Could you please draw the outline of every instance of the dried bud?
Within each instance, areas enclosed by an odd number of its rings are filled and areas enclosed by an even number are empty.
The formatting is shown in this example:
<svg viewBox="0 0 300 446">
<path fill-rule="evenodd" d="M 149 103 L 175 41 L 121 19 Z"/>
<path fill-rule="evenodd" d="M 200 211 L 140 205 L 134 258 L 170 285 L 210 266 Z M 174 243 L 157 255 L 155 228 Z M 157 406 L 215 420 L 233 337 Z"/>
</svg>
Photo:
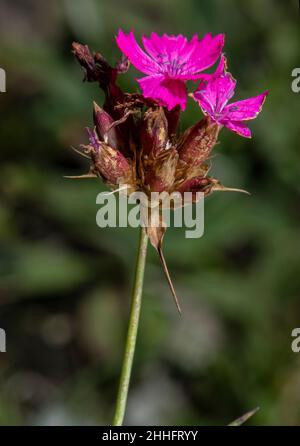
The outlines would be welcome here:
<svg viewBox="0 0 300 446">
<path fill-rule="evenodd" d="M 100 141 L 96 132 L 87 128 L 90 145 L 83 145 L 84 152 L 89 155 L 92 162 L 90 173 L 102 177 L 105 182 L 113 186 L 121 184 L 126 184 L 131 185 L 133 182 L 133 174 L 131 164 L 121 152 L 105 143 Z"/>
<path fill-rule="evenodd" d="M 94 102 L 93 114 L 94 122 L 99 139 L 103 141 L 113 148 L 119 149 L 121 146 L 121 138 L 119 130 L 116 126 L 111 127 L 114 122 L 113 118 L 104 110 L 100 107 Z"/>
<path fill-rule="evenodd" d="M 93 163 L 92 172 L 97 174 L 101 176 L 105 182 L 111 185 L 130 184 L 132 183 L 132 171 L 131 166 L 128 160 L 117 150 L 101 142 L 99 150 L 92 150 L 91 154 L 91 158 Z"/>
<path fill-rule="evenodd" d="M 217 141 L 219 130 L 219 125 L 212 121 L 207 117 L 206 117 L 190 128 L 186 130 L 178 144 L 179 159 L 190 166 L 197 165 L 208 159 L 211 152 Z"/>
<path fill-rule="evenodd" d="M 169 191 L 174 183 L 175 177 L 176 168 L 178 159 L 178 152 L 174 149 L 169 149 L 159 157 L 152 161 L 150 160 L 145 166 L 145 180 L 144 178 L 145 185 L 149 187 L 150 191 L 155 192 Z"/>
<path fill-rule="evenodd" d="M 141 131 L 141 145 L 143 150 L 143 154 L 155 158 L 166 149 L 168 141 L 168 125 L 164 110 L 161 106 L 160 108 L 154 110 L 150 109 L 145 115 L 144 120 L 142 124 Z"/>
</svg>

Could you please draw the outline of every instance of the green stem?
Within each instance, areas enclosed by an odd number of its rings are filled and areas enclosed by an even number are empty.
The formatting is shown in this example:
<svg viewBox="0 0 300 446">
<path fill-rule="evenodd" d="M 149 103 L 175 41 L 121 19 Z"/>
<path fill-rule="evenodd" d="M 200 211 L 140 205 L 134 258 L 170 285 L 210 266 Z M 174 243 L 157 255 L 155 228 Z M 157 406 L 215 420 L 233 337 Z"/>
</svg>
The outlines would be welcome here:
<svg viewBox="0 0 300 446">
<path fill-rule="evenodd" d="M 126 407 L 128 392 L 135 349 L 139 322 L 142 296 L 143 284 L 147 250 L 148 241 L 148 237 L 144 228 L 141 228 L 137 259 L 135 272 L 134 287 L 133 285 L 132 297 L 128 330 L 124 356 L 123 361 L 115 410 L 115 413 L 113 422 L 113 426 L 122 426 Z"/>
</svg>

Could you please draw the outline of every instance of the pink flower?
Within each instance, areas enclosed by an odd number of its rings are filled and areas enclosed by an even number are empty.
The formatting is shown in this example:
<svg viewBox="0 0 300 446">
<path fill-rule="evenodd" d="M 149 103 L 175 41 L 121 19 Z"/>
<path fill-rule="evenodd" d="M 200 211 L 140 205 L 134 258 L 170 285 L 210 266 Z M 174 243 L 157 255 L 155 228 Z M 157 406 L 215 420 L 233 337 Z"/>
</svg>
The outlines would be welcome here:
<svg viewBox="0 0 300 446">
<path fill-rule="evenodd" d="M 213 65 L 220 55 L 224 44 L 224 34 L 219 34 L 214 37 L 210 34 L 206 34 L 203 39 L 199 40 L 197 34 L 189 41 L 183 35 L 173 36 L 164 35 L 159 37 L 155 32 L 151 34 L 150 38 L 143 36 L 142 40 L 145 51 L 137 44 L 133 32 L 126 34 L 120 29 L 115 41 L 121 50 L 136 68 L 147 76 L 138 80 L 144 96 L 158 101 L 161 105 L 165 106 L 170 110 L 178 105 L 184 110 L 186 105 L 187 95 L 185 83 L 188 80 L 198 80 L 201 76 L 199 73 Z"/>
<path fill-rule="evenodd" d="M 236 82 L 232 75 L 224 70 L 220 74 L 220 69 L 221 65 L 219 65 L 217 72 L 209 78 L 201 81 L 197 89 L 192 96 L 199 104 L 205 114 L 209 115 L 213 121 L 217 122 L 221 126 L 225 126 L 230 130 L 244 137 L 251 138 L 251 130 L 242 122 L 256 118 L 260 112 L 268 92 L 266 91 L 258 96 L 228 104 L 228 101 L 233 97 L 236 85 Z"/>
</svg>

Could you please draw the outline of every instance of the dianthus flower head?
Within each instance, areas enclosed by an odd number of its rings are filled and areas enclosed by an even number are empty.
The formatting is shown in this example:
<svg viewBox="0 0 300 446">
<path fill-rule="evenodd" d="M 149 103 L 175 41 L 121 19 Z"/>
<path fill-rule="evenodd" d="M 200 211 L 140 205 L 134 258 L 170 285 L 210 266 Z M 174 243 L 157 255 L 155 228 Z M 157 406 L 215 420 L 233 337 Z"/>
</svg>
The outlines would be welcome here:
<svg viewBox="0 0 300 446">
<path fill-rule="evenodd" d="M 131 192 L 143 192 L 149 198 L 150 218 L 143 216 L 145 208 L 144 203 L 140 205 L 142 219 L 151 242 L 158 252 L 173 295 L 179 308 L 176 294 L 162 252 L 162 244 L 166 226 L 163 220 L 162 208 L 171 204 L 152 203 L 151 192 L 159 193 L 176 194 L 182 197 L 190 193 L 190 201 L 195 202 L 201 198 L 199 192 L 206 196 L 215 191 L 238 190 L 223 186 L 219 180 L 210 175 L 211 154 L 218 141 L 220 129 L 224 126 L 245 137 L 251 137 L 251 131 L 244 125 L 244 121 L 255 118 L 262 108 L 267 92 L 256 97 L 228 104 L 234 93 L 236 82 L 228 71 L 225 55 L 221 54 L 224 42 L 224 36 L 220 34 L 214 37 L 208 34 L 200 41 L 196 35 L 189 42 L 184 36 L 159 36 L 153 32 L 149 38 L 142 37 L 145 51 L 138 45 L 132 32 L 126 35 L 120 30 L 116 39 L 123 53 L 122 58 L 115 66 L 111 66 L 101 54 L 91 52 L 87 46 L 77 43 L 73 43 L 73 51 L 80 64 L 84 69 L 86 82 L 98 82 L 106 97 L 102 108 L 94 102 L 93 107 L 94 128 L 88 130 L 89 143 L 75 150 L 90 160 L 90 169 L 82 178 L 99 177 L 114 191 L 121 191 L 129 196 Z M 179 125 L 180 109 L 185 109 L 187 94 L 185 82 L 200 80 L 200 84 L 192 96 L 200 104 L 205 116 L 181 133 Z M 122 91 L 117 82 L 119 75 L 127 71 L 130 62 L 139 70 L 147 75 L 139 81 L 143 94 L 129 93 Z M 210 74 L 201 72 L 214 64 L 220 56 L 220 60 L 216 71 Z M 153 214 L 159 224 L 152 224 Z"/>
<path fill-rule="evenodd" d="M 138 80 L 140 86 L 144 97 L 150 98 L 158 101 L 159 104 L 166 107 L 170 110 L 176 106 L 180 106 L 183 111 L 186 107 L 187 93 L 185 83 L 189 80 L 196 80 L 201 77 L 200 73 L 213 65 L 221 54 L 224 44 L 224 34 L 219 34 L 214 37 L 210 34 L 206 34 L 200 41 L 196 34 L 189 42 L 185 36 L 179 35 L 175 36 L 165 34 L 160 36 L 155 33 L 151 33 L 150 38 L 143 36 L 142 40 L 145 51 L 138 45 L 133 32 L 126 34 L 120 29 L 116 41 L 120 49 L 128 58 L 132 65 L 147 76 Z"/>
</svg>

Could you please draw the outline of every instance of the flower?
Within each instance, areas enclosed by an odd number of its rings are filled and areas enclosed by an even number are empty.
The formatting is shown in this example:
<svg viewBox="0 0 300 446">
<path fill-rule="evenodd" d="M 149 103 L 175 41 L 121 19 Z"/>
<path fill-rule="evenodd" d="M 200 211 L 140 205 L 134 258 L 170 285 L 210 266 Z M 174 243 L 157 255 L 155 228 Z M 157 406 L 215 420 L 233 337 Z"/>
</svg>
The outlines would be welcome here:
<svg viewBox="0 0 300 446">
<path fill-rule="evenodd" d="M 234 93 L 236 82 L 228 71 L 226 57 L 221 53 L 225 38 L 221 34 L 213 37 L 209 33 L 200 41 L 196 35 L 189 42 L 184 36 L 162 36 L 152 33 L 150 38 L 143 37 L 143 42 L 146 52 L 139 47 L 132 32 L 127 35 L 120 30 L 116 39 L 119 46 L 124 53 L 121 59 L 113 68 L 100 53 L 92 53 L 87 46 L 77 43 L 73 43 L 73 52 L 85 72 L 85 79 L 89 82 L 97 82 L 105 94 L 105 100 L 102 108 L 94 102 L 93 107 L 94 129 L 88 129 L 89 143 L 74 150 L 90 160 L 90 170 L 79 178 L 101 178 L 113 192 L 120 191 L 128 196 L 133 192 L 144 192 L 149 199 L 149 214 L 144 211 L 146 207 L 141 203 L 141 221 L 145 225 L 150 241 L 158 253 L 173 296 L 179 309 L 177 298 L 162 251 L 163 238 L 167 227 L 163 218 L 163 207 L 171 205 L 156 201 L 152 202 L 151 192 L 174 194 L 184 198 L 186 192 L 190 192 L 191 203 L 200 199 L 199 191 L 206 197 L 215 191 L 244 191 L 223 186 L 219 180 L 210 175 L 211 153 L 217 143 L 221 127 L 225 126 L 242 136 L 251 137 L 251 132 L 242 121 L 255 118 L 260 111 L 268 91 L 256 97 L 228 104 Z M 205 115 L 202 119 L 181 133 L 179 124 L 180 110 L 185 108 L 187 95 L 185 83 L 188 80 L 200 80 L 200 84 L 192 96 L 200 105 Z M 128 69 L 128 60 L 138 69 L 147 75 L 139 81 L 143 94 L 123 92 L 117 83 L 118 77 Z M 201 72 L 215 63 L 220 55 L 220 60 L 216 71 L 210 74 Z"/>
<path fill-rule="evenodd" d="M 159 36 L 155 33 L 151 33 L 150 38 L 143 36 L 142 39 L 145 51 L 138 45 L 134 36 L 133 32 L 126 34 L 120 29 L 116 41 L 122 52 L 127 56 L 129 60 L 136 68 L 147 76 L 138 80 L 140 86 L 145 97 L 153 99 L 170 110 L 179 105 L 183 111 L 186 106 L 187 94 L 185 82 L 189 80 L 195 81 L 201 77 L 200 72 L 212 66 L 221 54 L 224 44 L 224 34 L 219 34 L 214 37 L 210 34 L 206 34 L 200 41 L 196 34 L 189 42 L 185 36 L 165 35 Z"/>
<path fill-rule="evenodd" d="M 246 138 L 251 138 L 251 130 L 242 122 L 256 118 L 260 112 L 267 95 L 268 90 L 258 96 L 228 104 L 228 101 L 233 97 L 236 85 L 236 81 L 229 72 L 225 71 L 226 62 L 222 73 L 219 66 L 217 72 L 209 78 L 201 81 L 197 89 L 192 96 L 198 103 L 202 109 L 202 111 L 221 127 L 224 126 L 230 130 Z"/>
</svg>

